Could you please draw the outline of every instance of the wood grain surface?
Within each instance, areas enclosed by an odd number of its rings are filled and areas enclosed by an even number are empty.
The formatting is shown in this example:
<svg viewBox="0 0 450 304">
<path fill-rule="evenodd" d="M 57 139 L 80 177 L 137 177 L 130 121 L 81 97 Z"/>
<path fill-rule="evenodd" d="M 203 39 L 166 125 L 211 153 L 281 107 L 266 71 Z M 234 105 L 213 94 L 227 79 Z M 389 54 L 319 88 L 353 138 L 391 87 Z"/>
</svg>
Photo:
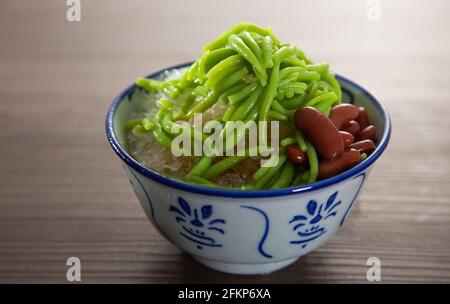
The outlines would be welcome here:
<svg viewBox="0 0 450 304">
<path fill-rule="evenodd" d="M 366 1 L 351 0 L 337 1 L 175 1 L 101 1 L 81 0 L 81 22 L 67 22 L 65 1 L 30 1 L 2 0 L 0 7 L 0 282 L 66 282 L 67 258 L 74 255 L 82 260 L 82 282 L 173 283 L 219 282 L 236 283 L 366 282 L 366 260 L 373 256 L 380 258 L 382 282 L 450 282 L 450 76 L 449 1 L 380 1 L 381 17 L 379 22 L 368 21 Z M 242 20 L 249 20 L 265 26 L 269 24 L 282 40 L 298 44 L 316 61 L 328 60 L 333 69 L 364 85 L 388 107 L 394 124 L 391 143 L 372 171 L 364 190 L 345 226 L 325 245 L 284 270 L 265 276 L 237 276 L 223 274 L 204 268 L 161 237 L 146 218 L 127 180 L 120 163 L 106 141 L 103 127 L 105 113 L 113 97 L 136 77 L 173 64 L 189 61 L 201 54 L 201 47 L 231 25 Z"/>
</svg>

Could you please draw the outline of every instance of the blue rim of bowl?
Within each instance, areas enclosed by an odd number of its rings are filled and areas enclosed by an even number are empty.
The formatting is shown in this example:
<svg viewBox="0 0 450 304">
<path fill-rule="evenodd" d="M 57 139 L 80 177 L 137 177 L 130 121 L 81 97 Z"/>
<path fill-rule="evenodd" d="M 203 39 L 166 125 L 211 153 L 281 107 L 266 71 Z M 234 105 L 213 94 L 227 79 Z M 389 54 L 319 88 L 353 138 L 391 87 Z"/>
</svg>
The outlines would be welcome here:
<svg viewBox="0 0 450 304">
<path fill-rule="evenodd" d="M 337 79 L 346 82 L 360 90 L 362 94 L 370 100 L 381 114 L 382 119 L 385 123 L 385 128 L 380 141 L 374 152 L 366 159 L 356 166 L 340 174 L 314 183 L 273 190 L 236 190 L 210 187 L 197 185 L 184 182 L 171 178 L 151 170 L 132 158 L 119 143 L 114 133 L 113 120 L 117 107 L 135 88 L 135 84 L 130 85 L 115 98 L 108 110 L 105 123 L 107 138 L 113 149 L 120 158 L 129 166 L 140 173 L 155 181 L 170 187 L 185 191 L 204 195 L 239 198 L 272 197 L 283 196 L 308 192 L 324 188 L 341 182 L 362 172 L 370 166 L 378 159 L 385 149 L 389 141 L 391 132 L 391 121 L 388 113 L 385 107 L 371 94 L 364 88 L 352 81 L 339 75 L 336 75 Z M 153 78 L 166 71 L 186 67 L 193 63 L 189 62 L 162 69 L 147 76 L 147 78 Z"/>
</svg>

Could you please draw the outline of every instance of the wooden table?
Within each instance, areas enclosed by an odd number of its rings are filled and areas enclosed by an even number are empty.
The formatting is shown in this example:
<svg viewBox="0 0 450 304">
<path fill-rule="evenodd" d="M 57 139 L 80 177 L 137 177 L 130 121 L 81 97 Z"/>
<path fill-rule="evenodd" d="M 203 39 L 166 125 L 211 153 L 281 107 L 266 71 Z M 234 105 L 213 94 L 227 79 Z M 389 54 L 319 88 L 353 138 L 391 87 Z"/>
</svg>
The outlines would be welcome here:
<svg viewBox="0 0 450 304">
<path fill-rule="evenodd" d="M 381 1 L 381 20 L 377 22 L 367 18 L 369 8 L 364 1 L 223 1 L 219 4 L 205 0 L 184 2 L 169 0 L 159 3 L 147 1 L 99 1 L 81 0 L 81 22 L 67 22 L 65 1 L 24 1 L 6 0 L 0 4 L 0 282 L 66 282 L 67 258 L 74 255 L 82 260 L 82 282 L 194 283 L 199 282 L 295 283 L 306 282 L 366 282 L 366 260 L 375 255 L 382 263 L 382 282 L 450 282 L 450 118 L 450 76 L 449 1 Z M 334 70 L 363 84 L 388 106 L 393 122 L 393 132 L 390 145 L 373 170 L 356 207 L 344 227 L 325 245 L 284 270 L 265 276 L 236 276 L 223 274 L 204 268 L 160 236 L 148 221 L 129 185 L 119 161 L 106 142 L 103 125 L 106 110 L 114 96 L 137 76 L 177 63 L 188 61 L 200 55 L 202 45 L 239 20 L 249 20 L 265 26 L 270 24 L 280 39 L 298 44 L 316 61 L 328 60 Z"/>
</svg>

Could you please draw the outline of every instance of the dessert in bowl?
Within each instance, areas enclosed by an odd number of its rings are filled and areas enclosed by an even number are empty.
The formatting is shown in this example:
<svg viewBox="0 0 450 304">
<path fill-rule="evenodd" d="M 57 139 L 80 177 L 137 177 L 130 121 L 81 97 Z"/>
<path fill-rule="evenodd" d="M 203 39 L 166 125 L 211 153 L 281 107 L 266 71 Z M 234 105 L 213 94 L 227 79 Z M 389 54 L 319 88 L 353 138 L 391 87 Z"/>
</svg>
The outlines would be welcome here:
<svg viewBox="0 0 450 304">
<path fill-rule="evenodd" d="M 351 81 L 331 73 L 327 63 L 315 64 L 296 46 L 280 43 L 269 29 L 262 29 L 250 23 L 242 23 L 235 26 L 205 47 L 205 54 L 197 61 L 164 69 L 136 81 L 115 98 L 107 114 L 106 129 L 108 140 L 120 159 L 136 194 L 151 222 L 165 237 L 205 266 L 224 272 L 242 274 L 268 273 L 286 266 L 325 243 L 343 224 L 361 191 L 370 169 L 389 143 L 391 124 L 385 107 L 363 88 Z"/>
</svg>

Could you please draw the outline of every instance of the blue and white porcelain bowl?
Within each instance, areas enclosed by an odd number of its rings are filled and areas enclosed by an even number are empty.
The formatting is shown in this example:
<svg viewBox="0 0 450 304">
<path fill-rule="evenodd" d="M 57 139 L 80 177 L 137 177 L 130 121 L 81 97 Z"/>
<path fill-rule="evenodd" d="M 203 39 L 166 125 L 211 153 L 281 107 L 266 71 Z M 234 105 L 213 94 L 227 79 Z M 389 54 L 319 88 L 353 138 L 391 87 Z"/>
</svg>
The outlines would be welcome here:
<svg viewBox="0 0 450 304">
<path fill-rule="evenodd" d="M 128 98 L 135 89 L 135 85 L 129 85 L 113 102 L 107 114 L 106 123 L 107 137 L 112 147 L 122 161 L 126 172 L 136 194 L 148 217 L 153 224 L 167 239 L 186 252 L 203 265 L 219 271 L 237 274 L 258 274 L 267 273 L 283 268 L 322 245 L 343 225 L 360 193 L 371 169 L 388 144 L 391 128 L 390 118 L 384 106 L 362 87 L 345 78 L 336 76 L 344 92 L 344 101 L 367 108 L 372 122 L 377 129 L 379 139 L 376 150 L 365 160 L 356 166 L 336 176 L 311 184 L 275 190 L 241 191 L 209 188 L 182 182 L 169 178 L 145 167 L 130 156 L 125 149 L 126 136 L 123 126 L 130 112 L 134 110 Z M 164 71 L 160 71 L 147 76 L 152 79 Z M 168 68 L 167 70 L 186 66 L 186 64 Z"/>
</svg>

